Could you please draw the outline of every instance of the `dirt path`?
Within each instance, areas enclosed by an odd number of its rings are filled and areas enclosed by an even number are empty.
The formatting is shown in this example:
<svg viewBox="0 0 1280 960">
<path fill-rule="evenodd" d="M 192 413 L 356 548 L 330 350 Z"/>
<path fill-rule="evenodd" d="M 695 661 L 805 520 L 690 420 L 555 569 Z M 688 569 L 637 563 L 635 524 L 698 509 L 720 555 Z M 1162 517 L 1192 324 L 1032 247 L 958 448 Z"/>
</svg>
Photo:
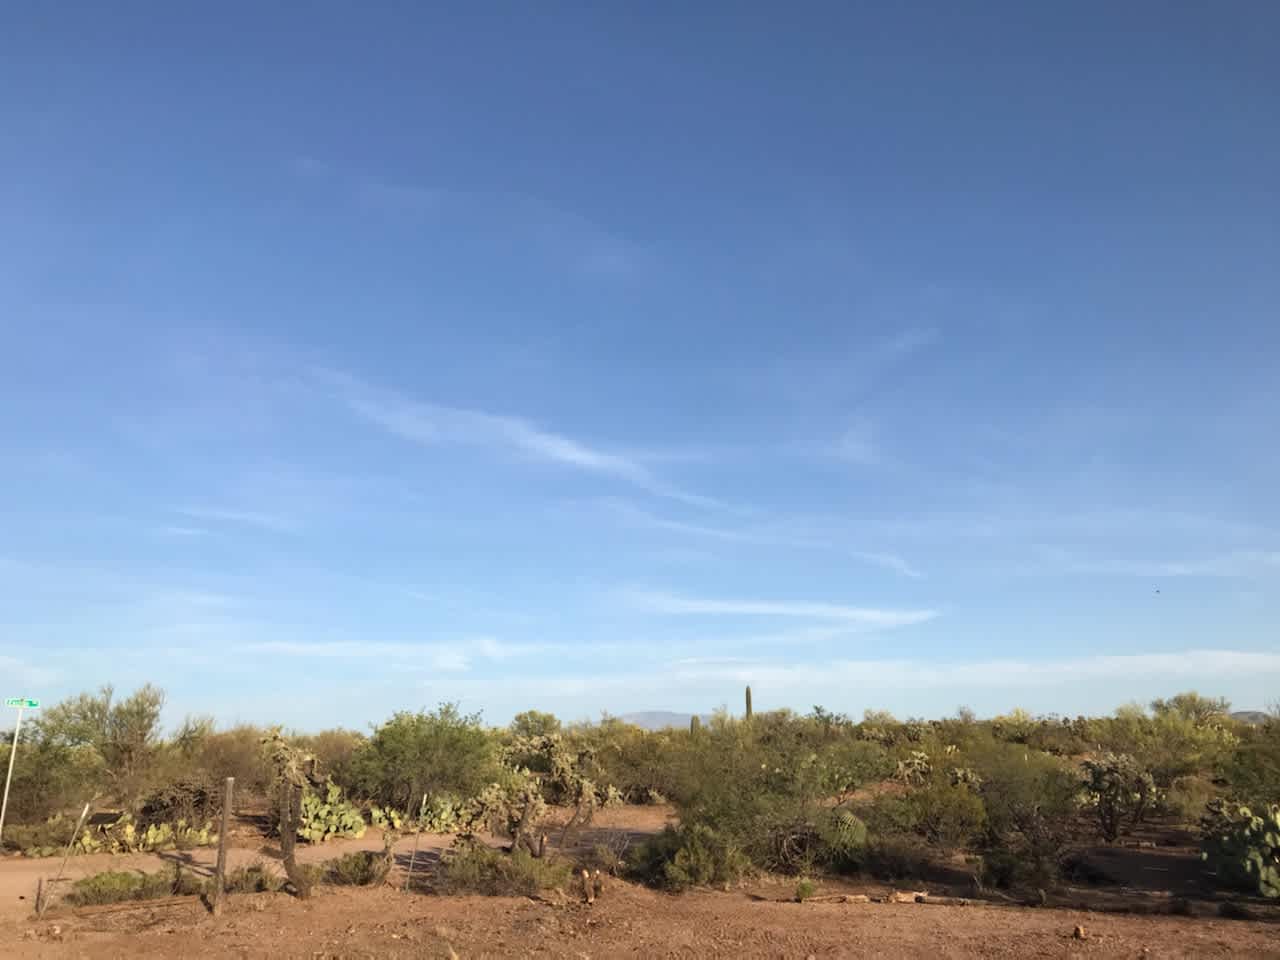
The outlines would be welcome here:
<svg viewBox="0 0 1280 960">
<path fill-rule="evenodd" d="M 1064 910 L 974 906 L 956 907 L 909 904 L 798 904 L 753 900 L 742 893 L 698 892 L 672 897 L 612 880 L 594 906 L 561 897 L 538 902 L 525 898 L 442 897 L 379 889 L 325 889 L 305 903 L 279 893 L 231 897 L 225 915 L 215 919 L 197 904 L 77 913 L 39 923 L 0 923 L 0 955 L 40 958 L 87 957 L 169 958 L 414 957 L 754 957 L 1001 958 L 1007 960 L 1059 957 L 1122 958 L 1280 958 L 1280 925 L 1217 919 L 1106 915 Z M 1083 941 L 1072 937 L 1077 924 L 1086 930 Z"/>
<path fill-rule="evenodd" d="M 216 862 L 216 848 L 197 848 L 192 851 L 125 855 L 100 854 L 75 856 L 69 859 L 61 888 L 67 888 L 74 880 L 108 870 L 139 870 L 153 873 L 177 862 L 201 876 L 211 876 Z M 25 918 L 32 913 L 38 881 L 56 877 L 62 857 L 34 858 L 11 856 L 0 858 L 0 920 Z M 627 807 L 599 811 L 590 827 L 575 829 L 569 846 L 588 849 L 597 842 L 616 842 L 618 837 L 639 837 L 659 832 L 674 814 L 669 807 Z M 372 828 L 360 839 L 341 839 L 314 846 L 299 844 L 296 852 L 300 863 L 315 863 L 355 851 L 383 849 L 382 832 Z M 251 845 L 232 845 L 228 850 L 228 870 L 260 861 L 282 874 L 278 849 L 271 842 Z M 430 868 L 454 839 L 451 835 L 421 834 L 414 870 Z M 413 836 L 401 839 L 393 848 L 397 870 L 407 870 L 414 847 Z M 555 810 L 544 826 L 554 848 L 559 846 L 560 827 L 568 814 Z M 232 843 L 244 843 L 241 836 Z"/>
<path fill-rule="evenodd" d="M 177 863 L 201 876 L 211 876 L 216 862 L 216 848 L 197 848 L 190 851 L 124 855 L 98 854 L 70 857 L 64 876 L 68 879 L 60 887 L 69 886 L 74 880 L 108 870 L 135 870 L 153 872 Z M 48 881 L 56 876 L 62 861 L 60 857 L 44 858 L 8 857 L 0 861 L 0 920 L 26 917 L 32 912 L 37 885 L 41 877 Z M 318 846 L 299 845 L 296 852 L 299 862 L 313 863 L 361 850 L 383 850 L 383 839 L 380 831 L 370 830 L 362 838 L 334 840 Z M 228 870 L 260 861 L 282 874 L 278 849 L 266 848 L 232 847 L 228 849 Z M 454 839 L 449 835 L 422 834 L 415 869 L 435 861 Z M 407 867 L 414 845 L 413 837 L 400 840 L 393 848 L 398 866 Z"/>
</svg>

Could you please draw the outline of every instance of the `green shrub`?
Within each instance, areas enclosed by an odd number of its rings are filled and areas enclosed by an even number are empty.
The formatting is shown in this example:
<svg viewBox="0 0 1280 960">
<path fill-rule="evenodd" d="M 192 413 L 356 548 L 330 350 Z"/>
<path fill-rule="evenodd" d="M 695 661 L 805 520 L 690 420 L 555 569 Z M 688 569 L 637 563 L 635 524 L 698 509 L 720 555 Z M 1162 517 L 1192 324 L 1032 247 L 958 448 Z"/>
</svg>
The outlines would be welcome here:
<svg viewBox="0 0 1280 960">
<path fill-rule="evenodd" d="M 52 751 L 91 751 L 99 760 L 100 780 L 94 785 L 101 791 L 108 790 L 130 809 L 151 781 L 162 752 L 160 717 L 165 698 L 162 690 L 146 684 L 126 698 L 117 699 L 111 686 L 104 686 L 96 693 L 82 693 L 45 708 L 33 722 L 33 739 Z"/>
<path fill-rule="evenodd" d="M 577 727 L 565 734 L 566 741 L 573 750 L 590 750 L 598 783 L 613 784 L 628 803 L 651 803 L 654 796 L 669 797 L 678 794 L 693 738 L 688 731 L 659 730 L 651 732 L 614 718 L 607 718 L 598 724 Z"/>
<path fill-rule="evenodd" d="M 817 894 L 817 885 L 810 879 L 806 878 L 802 878 L 796 883 L 795 894 L 795 901 L 801 903 Z"/>
<path fill-rule="evenodd" d="M 872 836 L 861 853 L 858 866 L 863 873 L 888 882 L 893 882 L 919 879 L 927 874 L 931 860 L 931 852 L 919 838 L 911 836 Z"/>
<path fill-rule="evenodd" d="M 946 848 L 959 848 L 967 846 L 984 828 L 986 821 L 986 811 L 981 798 L 967 787 L 934 780 L 926 786 L 909 792 L 903 801 L 908 810 L 908 815 L 918 833 L 932 844 Z"/>
<path fill-rule="evenodd" d="M 636 845 L 628 859 L 629 871 L 634 877 L 647 884 L 673 890 L 682 890 L 693 886 L 720 885 L 737 881 L 750 867 L 748 859 L 733 843 L 703 824 L 677 827 L 669 826 L 660 834 Z"/>
<path fill-rule="evenodd" d="M 446 852 L 437 871 L 435 885 L 440 892 L 452 894 L 478 894 L 496 896 L 533 896 L 545 890 L 562 887 L 570 876 L 570 866 L 565 862 L 547 858 L 536 858 L 521 847 L 508 854 L 473 840 L 461 840 Z"/>
<path fill-rule="evenodd" d="M 1272 718 L 1257 727 L 1246 729 L 1237 745 L 1219 761 L 1219 772 L 1231 797 L 1253 807 L 1261 807 L 1280 802 L 1280 718 Z"/>
<path fill-rule="evenodd" d="M 201 741 L 195 760 L 197 767 L 205 771 L 215 784 L 233 776 L 236 782 L 234 796 L 237 806 L 245 797 L 266 795 L 273 781 L 272 770 L 261 745 L 268 731 L 251 725 L 240 725 L 227 730 L 209 733 Z"/>
<path fill-rule="evenodd" d="M 884 794 L 860 809 L 872 838 L 915 836 L 933 845 L 946 848 L 959 848 L 967 846 L 981 834 L 986 824 L 986 812 L 981 798 L 968 786 L 951 784 L 948 780 L 938 778 L 900 795 Z"/>
<path fill-rule="evenodd" d="M 1022 876 L 1021 860 L 1017 854 L 1007 849 L 995 849 L 981 855 L 979 876 L 983 885 L 1003 889 L 1011 888 Z"/>
<path fill-rule="evenodd" d="M 8 847 L 9 825 L 20 823 L 38 823 L 65 811 L 76 809 L 101 790 L 106 780 L 105 765 L 101 756 L 92 745 L 40 741 L 24 727 L 21 746 L 15 759 L 5 830 L 5 843 Z M 11 746 L 0 743 L 0 771 L 7 771 Z"/>
<path fill-rule="evenodd" d="M 72 886 L 66 897 L 66 901 L 76 906 L 85 906 L 161 898 L 176 895 L 193 895 L 203 892 L 204 884 L 193 875 L 176 868 L 155 873 L 147 873 L 139 871 L 107 871 L 78 880 Z"/>
<path fill-rule="evenodd" d="M 350 776 L 352 758 L 365 742 L 365 737 L 359 733 L 341 728 L 335 728 L 305 735 L 294 734 L 289 737 L 293 744 L 314 758 L 323 773 L 339 783 L 347 783 Z"/>
<path fill-rule="evenodd" d="M 399 712 L 375 730 L 369 739 L 356 748 L 349 761 L 348 785 L 356 796 L 404 811 L 408 818 L 417 809 L 424 794 L 472 797 L 499 776 L 498 743 L 482 725 L 478 714 L 464 716 L 454 704 L 445 704 L 432 712 Z"/>
<path fill-rule="evenodd" d="M 1026 744 L 1036 732 L 1039 722 L 1025 710 L 1020 708 L 1016 708 L 1008 714 L 996 717 L 991 723 L 991 730 L 996 739 L 1018 744 Z"/>
<path fill-rule="evenodd" d="M 695 825 L 683 831 L 682 842 L 664 868 L 664 874 L 668 886 L 674 890 L 717 883 L 731 883 L 740 877 L 749 867 L 745 856 L 738 852 L 731 843 L 722 839 L 708 828 Z"/>
<path fill-rule="evenodd" d="M 1202 857 L 1211 864 L 1224 886 L 1250 891 L 1267 898 L 1280 898 L 1280 806 L 1272 806 L 1255 814 L 1250 808 L 1214 801 L 1209 806 L 1202 824 Z"/>
<path fill-rule="evenodd" d="M 1039 886 L 1053 885 L 1059 872 L 1061 859 L 1070 841 L 1072 821 L 1079 807 L 1082 785 L 1078 775 L 1054 757 L 1015 745 L 993 744 L 990 748 L 975 752 L 972 761 L 982 781 L 979 791 L 984 803 L 987 818 L 985 862 L 1009 854 L 1019 869 L 1018 879 Z"/>
<path fill-rule="evenodd" d="M 873 741 L 859 740 L 849 736 L 842 736 L 823 748 L 820 755 L 823 768 L 824 788 L 828 794 L 842 801 L 859 788 L 888 778 L 893 775 L 895 767 L 894 761 L 884 747 Z"/>
<path fill-rule="evenodd" d="M 858 738 L 879 744 L 884 747 L 890 747 L 905 739 L 901 729 L 902 725 L 889 713 L 885 711 L 866 710 L 861 723 L 857 724 L 855 728 L 855 734 Z"/>
<path fill-rule="evenodd" d="M 897 794 L 885 793 L 858 807 L 859 814 L 865 822 L 869 834 L 873 837 L 917 835 L 920 831 L 918 804 L 910 803 L 905 794 Z"/>
<path fill-rule="evenodd" d="M 75 819 L 58 814 L 42 823 L 28 824 L 14 823 L 5 825 L 3 839 L 5 848 L 17 850 L 30 857 L 39 857 L 52 856 L 63 851 L 72 838 L 76 823 Z"/>
<path fill-rule="evenodd" d="M 515 715 L 509 726 L 510 731 L 514 736 L 521 737 L 549 736 L 561 733 L 561 722 L 555 715 L 535 710 L 528 710 Z"/>
<path fill-rule="evenodd" d="M 370 886 L 379 884 L 385 881 L 391 870 L 391 858 L 386 854 L 374 851 L 356 851 L 328 861 L 324 865 L 323 879 L 332 884 L 352 886 Z"/>
<path fill-rule="evenodd" d="M 617 876 L 625 872 L 627 865 L 625 854 L 626 847 L 621 847 L 598 843 L 593 846 L 589 855 L 585 858 L 584 865 L 590 868 L 599 870 L 613 876 Z"/>
<path fill-rule="evenodd" d="M 171 895 L 172 891 L 171 877 L 163 874 L 148 874 L 131 871 L 107 871 L 76 881 L 66 898 L 69 903 L 78 906 L 106 904 L 147 899 L 154 899 Z"/>
<path fill-rule="evenodd" d="M 833 775 L 833 758 L 841 738 L 849 739 L 847 730 L 829 732 L 821 722 L 778 711 L 755 715 L 750 725 L 717 713 L 696 739 L 681 733 L 683 749 L 673 755 L 672 796 L 685 829 L 702 827 L 734 853 L 760 868 L 803 874 L 819 863 L 838 859 L 838 854 L 826 848 L 832 814 L 833 793 L 851 783 L 844 773 Z M 870 745 L 842 755 L 883 757 L 878 747 Z"/>
<path fill-rule="evenodd" d="M 223 888 L 232 893 L 244 893 L 277 892 L 284 887 L 284 879 L 273 872 L 259 860 L 251 864 L 237 868 L 226 875 Z"/>
<path fill-rule="evenodd" d="M 1177 778 L 1169 788 L 1160 797 L 1160 809 L 1183 824 L 1196 824 L 1203 815 L 1208 804 L 1219 796 L 1218 790 L 1208 778 L 1201 776 L 1186 776 Z"/>
<path fill-rule="evenodd" d="M 1207 699 L 1193 693 L 1183 693 L 1167 700 L 1155 700 L 1150 714 L 1139 705 L 1122 706 L 1111 718 L 1097 718 L 1087 722 L 1091 744 L 1099 744 L 1110 753 L 1128 755 L 1140 769 L 1150 773 L 1156 787 L 1166 788 L 1177 778 L 1209 770 L 1228 757 L 1239 741 L 1233 723 L 1226 717 L 1226 701 Z"/>
</svg>

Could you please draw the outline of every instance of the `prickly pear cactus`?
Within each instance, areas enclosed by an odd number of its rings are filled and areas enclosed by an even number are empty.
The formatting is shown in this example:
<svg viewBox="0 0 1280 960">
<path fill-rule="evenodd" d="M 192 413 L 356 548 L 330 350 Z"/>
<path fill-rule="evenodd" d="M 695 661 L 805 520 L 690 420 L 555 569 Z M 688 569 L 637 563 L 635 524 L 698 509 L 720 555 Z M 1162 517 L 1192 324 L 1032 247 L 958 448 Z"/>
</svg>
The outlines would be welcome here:
<svg viewBox="0 0 1280 960">
<path fill-rule="evenodd" d="M 1209 804 L 1202 822 L 1202 857 L 1213 866 L 1224 885 L 1249 890 L 1265 897 L 1280 898 L 1280 806 L 1272 805 L 1256 814 L 1248 807 L 1215 800 Z"/>
<path fill-rule="evenodd" d="M 329 782 L 323 796 L 308 788 L 302 796 L 302 810 L 298 828 L 298 838 L 314 843 L 322 842 L 332 836 L 361 837 L 366 829 L 366 824 L 359 809 L 343 798 L 341 788 Z"/>
<path fill-rule="evenodd" d="M 381 829 L 391 831 L 397 831 L 401 829 L 403 824 L 403 817 L 399 811 L 389 806 L 383 807 L 374 804 L 370 809 L 370 815 L 372 823 Z"/>
</svg>

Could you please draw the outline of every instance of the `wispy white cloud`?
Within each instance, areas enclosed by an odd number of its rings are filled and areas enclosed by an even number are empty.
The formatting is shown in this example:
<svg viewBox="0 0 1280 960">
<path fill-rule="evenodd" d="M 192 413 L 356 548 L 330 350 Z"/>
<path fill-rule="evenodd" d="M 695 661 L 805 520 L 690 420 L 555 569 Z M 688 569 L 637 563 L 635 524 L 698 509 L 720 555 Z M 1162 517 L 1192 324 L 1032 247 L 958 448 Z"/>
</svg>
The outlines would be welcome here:
<svg viewBox="0 0 1280 960">
<path fill-rule="evenodd" d="M 296 523 L 289 518 L 278 514 L 219 507 L 201 506 L 178 507 L 175 512 L 187 517 L 212 522 L 223 522 L 241 526 L 247 526 L 278 533 L 296 533 Z"/>
<path fill-rule="evenodd" d="M 353 412 L 390 433 L 420 444 L 448 443 L 485 446 L 516 451 L 533 458 L 621 480 L 651 494 L 700 507 L 724 507 L 719 500 L 686 491 L 664 481 L 635 459 L 609 452 L 539 426 L 525 418 L 415 401 L 395 392 L 373 386 L 347 374 L 315 368 L 312 376 Z"/>
<path fill-rule="evenodd" d="M 364 206 L 381 211 L 418 214 L 436 212 L 455 195 L 447 190 L 416 185 L 402 184 L 372 179 L 363 179 L 355 184 L 354 191 L 357 202 Z"/>
<path fill-rule="evenodd" d="M 412 642 L 380 642 L 340 640 L 323 641 L 265 640 L 233 645 L 235 650 L 245 653 L 331 659 L 372 660 L 395 663 L 407 667 L 419 667 L 454 672 L 467 672 L 479 660 L 495 663 L 532 656 L 569 653 L 581 649 L 565 643 L 511 643 L 484 635 L 450 641 Z M 592 651 L 599 651 L 599 645 L 593 644 Z"/>
<path fill-rule="evenodd" d="M 848 659 L 790 664 L 737 657 L 695 657 L 669 661 L 661 669 L 607 673 L 566 673 L 543 677 L 512 677 L 505 691 L 521 705 L 531 699 L 564 698 L 578 704 L 585 694 L 600 698 L 600 702 L 647 709 L 656 703 L 683 707 L 711 702 L 726 691 L 739 692 L 743 684 L 752 684 L 759 700 L 762 690 L 772 702 L 796 706 L 818 702 L 841 709 L 906 701 L 917 704 L 966 702 L 981 694 L 991 704 L 993 691 L 1006 708 L 1019 704 L 1035 710 L 1052 701 L 1061 709 L 1098 709 L 1098 690 L 1118 703 L 1133 698 L 1135 678 L 1142 678 L 1144 692 L 1183 689 L 1188 685 L 1280 677 L 1280 653 L 1194 649 L 1130 655 L 1103 655 L 1041 660 L 997 659 L 949 662 L 935 658 Z"/>
<path fill-rule="evenodd" d="M 36 666 L 14 657 L 0 654 L 0 675 L 4 676 L 14 687 L 7 695 L 29 695 L 44 686 L 57 681 L 58 672 L 49 668 Z"/>
<path fill-rule="evenodd" d="M 846 461 L 862 466 L 876 466 L 881 464 L 884 458 L 878 441 L 877 432 L 873 424 L 865 418 L 858 418 L 848 426 L 835 447 L 836 456 Z"/>
<path fill-rule="evenodd" d="M 923 574 L 902 557 L 891 553 L 880 553 L 860 551 L 851 551 L 851 555 L 866 562 L 888 569 L 910 578 L 922 578 Z"/>
<path fill-rule="evenodd" d="M 234 646 L 238 652 L 260 655 L 274 655 L 309 658 L 376 660 L 380 662 L 392 661 L 450 672 L 464 672 L 471 668 L 472 652 L 469 644 L 421 644 L 345 641 L 318 642 L 298 641 L 261 641 Z"/>
<path fill-rule="evenodd" d="M 847 606 L 839 604 L 803 602 L 781 602 L 757 600 L 727 600 L 688 596 L 658 591 L 633 590 L 626 593 L 633 605 L 648 612 L 671 615 L 750 616 L 794 618 L 841 622 L 879 628 L 897 627 L 927 622 L 939 615 L 933 610 L 903 610 Z"/>
<path fill-rule="evenodd" d="M 906 357 L 938 342 L 940 338 L 940 331 L 935 327 L 918 327 L 904 330 L 886 339 L 873 348 L 874 353 L 884 360 L 890 360 Z"/>
<path fill-rule="evenodd" d="M 892 552 L 852 549 L 830 538 L 821 538 L 786 529 L 785 524 L 774 523 L 764 526 L 746 526 L 739 528 L 731 528 L 685 522 L 655 515 L 624 501 L 615 499 L 604 502 L 608 508 L 629 523 L 679 534 L 735 543 L 833 552 L 913 578 L 920 578 L 924 575 L 906 559 Z"/>
<path fill-rule="evenodd" d="M 1280 653 L 1215 650 L 1193 650 L 1129 655 L 1105 655 L 1036 661 L 1007 659 L 961 662 L 903 659 L 881 660 L 840 660 L 822 663 L 788 664 L 762 662 L 711 667 L 692 665 L 677 670 L 677 679 L 683 682 L 713 680 L 736 683 L 755 682 L 781 694 L 793 690 L 865 685 L 871 676 L 877 689 L 887 690 L 1015 688 L 1061 685 L 1066 677 L 1074 682 L 1157 677 L 1188 682 L 1237 676 L 1280 675 Z"/>
<path fill-rule="evenodd" d="M 446 229 L 461 223 L 469 234 L 500 236 L 505 244 L 514 240 L 529 252 L 544 254 L 560 264 L 582 273 L 610 277 L 628 277 L 652 265 L 653 257 L 634 242 L 590 218 L 536 196 L 509 191 L 483 191 L 444 186 L 394 181 L 378 177 L 346 176 L 328 165 L 303 172 L 310 179 L 327 179 L 348 192 L 358 206 L 372 212 L 413 218 Z"/>
<path fill-rule="evenodd" d="M 1178 560 L 1134 560 L 1086 555 L 1055 548 L 1045 550 L 1047 557 L 1046 565 L 1053 571 L 1071 574 L 1124 576 L 1157 579 L 1192 578 L 1247 578 L 1280 574 L 1280 551 L 1254 550 L 1242 550 Z"/>
<path fill-rule="evenodd" d="M 205 528 L 192 526 L 176 525 L 166 525 L 159 528 L 157 532 L 163 536 L 176 537 L 198 537 L 207 535 L 209 531 Z"/>
</svg>

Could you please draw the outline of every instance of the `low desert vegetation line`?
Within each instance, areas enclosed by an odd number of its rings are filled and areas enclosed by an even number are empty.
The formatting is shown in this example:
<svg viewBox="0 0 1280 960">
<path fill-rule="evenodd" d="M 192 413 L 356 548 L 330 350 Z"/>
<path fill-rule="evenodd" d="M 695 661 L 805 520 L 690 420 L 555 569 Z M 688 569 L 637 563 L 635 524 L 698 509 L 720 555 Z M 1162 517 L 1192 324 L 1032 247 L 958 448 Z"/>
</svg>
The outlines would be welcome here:
<svg viewBox="0 0 1280 960">
<path fill-rule="evenodd" d="M 963 709 L 943 720 L 904 720 L 869 710 L 859 720 L 816 707 L 809 714 L 748 709 L 736 717 L 723 710 L 680 729 L 647 731 L 611 718 L 567 727 L 551 715 L 530 710 L 499 729 L 446 703 L 433 711 L 398 712 L 366 735 L 337 729 L 306 735 L 241 726 L 226 731 L 193 717 L 167 737 L 159 727 L 160 691 L 147 687 L 119 700 L 109 688 L 56 704 L 23 730 L 4 845 L 38 856 L 69 844 L 78 806 L 91 798 L 124 814 L 115 828 L 94 826 L 72 848 L 140 849 L 210 843 L 222 777 L 235 776 L 237 803 L 265 801 L 283 846 L 357 836 L 374 826 L 391 837 L 418 830 L 456 834 L 458 841 L 432 881 L 439 890 L 526 891 L 557 884 L 568 867 L 545 855 L 541 824 L 551 806 L 564 810 L 565 836 L 590 823 L 599 809 L 622 803 L 669 803 L 679 824 L 647 841 L 594 851 L 591 865 L 671 890 L 729 884 L 759 870 L 806 879 L 856 873 L 905 880 L 921 874 L 930 862 L 964 856 L 984 885 L 1047 889 L 1078 868 L 1075 852 L 1083 843 L 1121 843 L 1155 821 L 1199 832 L 1207 865 L 1221 887 L 1267 896 L 1280 894 L 1276 804 L 1280 802 L 1280 719 L 1246 723 L 1232 718 L 1227 703 L 1188 692 L 1100 717 L 1037 717 L 1020 710 L 982 721 Z M 315 879 L 378 883 L 377 855 L 315 872 L 295 866 L 290 885 L 301 892 Z M 481 834 L 502 837 L 507 853 L 472 842 Z"/>
</svg>

